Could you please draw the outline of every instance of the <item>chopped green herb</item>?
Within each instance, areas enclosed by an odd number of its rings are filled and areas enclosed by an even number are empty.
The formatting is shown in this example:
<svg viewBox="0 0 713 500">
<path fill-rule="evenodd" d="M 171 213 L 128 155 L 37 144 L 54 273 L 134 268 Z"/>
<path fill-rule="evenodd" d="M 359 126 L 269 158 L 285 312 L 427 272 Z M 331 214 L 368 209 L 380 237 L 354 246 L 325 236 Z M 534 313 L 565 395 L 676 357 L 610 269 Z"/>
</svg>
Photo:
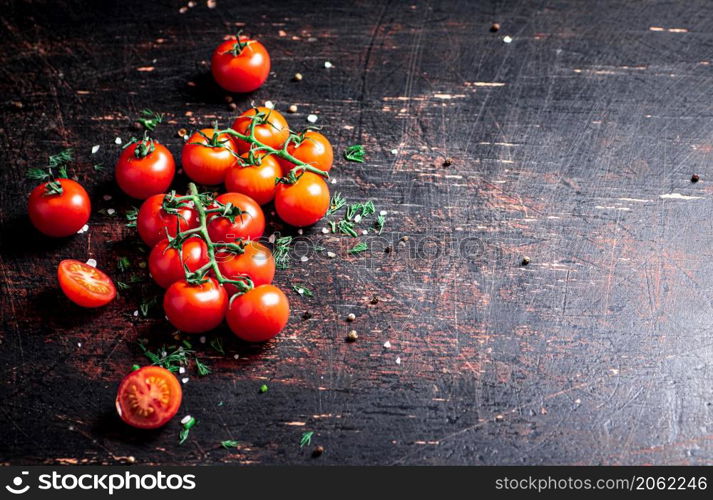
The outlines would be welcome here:
<svg viewBox="0 0 713 500">
<path fill-rule="evenodd" d="M 357 162 L 362 163 L 364 162 L 365 151 L 363 145 L 354 145 L 346 148 L 344 155 L 345 159 L 349 161 Z"/>
<path fill-rule="evenodd" d="M 267 385 L 265 384 L 264 384 L 260 386 L 259 391 L 261 393 L 266 393 L 269 389 Z"/>
<path fill-rule="evenodd" d="M 314 431 L 303 432 L 301 439 L 300 440 L 300 448 L 310 445 L 311 443 L 312 438 L 314 434 Z"/>
<path fill-rule="evenodd" d="M 132 283 L 139 283 L 143 281 L 143 277 L 137 274 L 132 274 L 129 278 L 129 282 Z"/>
<path fill-rule="evenodd" d="M 220 443 L 222 447 L 226 449 L 233 448 L 237 448 L 239 444 L 238 441 L 232 440 L 225 440 Z"/>
<path fill-rule="evenodd" d="M 277 239 L 274 247 L 273 254 L 275 261 L 277 269 L 285 269 L 289 268 L 289 262 L 290 258 L 289 253 L 289 247 L 292 241 L 292 236 L 285 236 Z"/>
<path fill-rule="evenodd" d="M 313 297 L 313 294 L 314 295 L 312 291 L 306 287 L 302 285 L 292 285 L 292 289 L 301 296 L 308 297 Z"/>
<path fill-rule="evenodd" d="M 147 317 L 149 312 L 151 308 L 158 304 L 158 298 L 155 296 L 145 301 L 140 304 L 139 309 L 142 315 L 142 316 Z"/>
<path fill-rule="evenodd" d="M 336 233 L 337 229 L 337 223 L 334 221 L 329 221 L 330 229 L 332 233 Z"/>
<path fill-rule="evenodd" d="M 71 162 L 73 159 L 73 150 L 70 148 L 62 151 L 54 155 L 49 156 L 49 168 L 58 168 L 65 167 L 67 163 Z"/>
<path fill-rule="evenodd" d="M 375 226 L 377 233 L 377 234 L 381 234 L 383 230 L 385 224 L 386 218 L 384 215 L 379 215 L 376 220 L 375 222 Z"/>
<path fill-rule="evenodd" d="M 353 254 L 357 254 L 365 251 L 368 250 L 368 246 L 365 242 L 362 242 L 358 243 L 348 251 L 348 253 Z"/>
<path fill-rule="evenodd" d="M 328 210 L 326 214 L 328 216 L 334 213 L 341 208 L 346 204 L 346 200 L 340 192 L 336 192 L 331 198 L 330 205 Z"/>
<path fill-rule="evenodd" d="M 123 256 L 118 259 L 117 264 L 118 268 L 121 272 L 125 272 L 130 266 L 131 268 L 131 263 L 129 259 L 127 257 Z"/>
<path fill-rule="evenodd" d="M 196 366 L 199 376 L 204 376 L 210 373 L 211 373 L 211 371 L 209 367 L 199 360 L 199 359 L 196 355 L 195 360 Z"/>
<path fill-rule="evenodd" d="M 93 168 L 96 171 L 103 171 L 104 169 L 104 168 L 103 164 L 99 163 L 94 165 Z"/>
<path fill-rule="evenodd" d="M 183 427 L 179 433 L 179 445 L 183 444 L 187 439 L 191 430 L 197 422 L 194 417 L 190 417 L 190 418 L 187 422 L 183 424 Z"/>
<path fill-rule="evenodd" d="M 160 366 L 174 373 L 179 371 L 179 367 L 188 365 L 188 356 L 193 353 L 193 351 L 184 349 L 183 347 L 178 347 L 170 353 L 167 351 L 166 347 L 161 347 L 158 354 L 155 353 L 149 350 L 140 342 L 139 345 L 146 357 L 151 361 L 153 365 Z"/>
<path fill-rule="evenodd" d="M 337 224 L 339 231 L 343 233 L 353 237 L 357 237 L 358 235 L 354 228 L 354 224 L 352 222 L 345 220 L 340 220 Z"/>
<path fill-rule="evenodd" d="M 348 206 L 346 211 L 345 218 L 350 221 L 355 219 L 357 216 L 364 217 L 371 215 L 375 212 L 375 207 L 373 201 L 370 200 L 365 203 L 354 203 Z"/>
<path fill-rule="evenodd" d="M 116 282 L 117 287 L 121 290 L 126 290 L 130 288 L 130 285 L 126 283 L 119 281 Z"/>
<path fill-rule="evenodd" d="M 136 227 L 136 222 L 138 214 L 138 208 L 134 207 L 133 207 L 125 212 L 125 216 L 128 222 L 125 227 Z"/>
<path fill-rule="evenodd" d="M 220 353 L 220 354 L 225 355 L 225 351 L 223 345 L 222 340 L 220 337 L 216 337 L 210 342 L 210 346 L 215 350 Z"/>
<path fill-rule="evenodd" d="M 187 340 L 183 339 L 182 342 L 183 346 L 188 349 L 192 349 L 193 347 L 191 343 Z"/>
<path fill-rule="evenodd" d="M 141 111 L 141 117 L 137 121 L 143 125 L 147 130 L 152 131 L 161 123 L 163 122 L 164 116 L 163 114 L 155 113 L 149 109 L 145 109 Z"/>
</svg>

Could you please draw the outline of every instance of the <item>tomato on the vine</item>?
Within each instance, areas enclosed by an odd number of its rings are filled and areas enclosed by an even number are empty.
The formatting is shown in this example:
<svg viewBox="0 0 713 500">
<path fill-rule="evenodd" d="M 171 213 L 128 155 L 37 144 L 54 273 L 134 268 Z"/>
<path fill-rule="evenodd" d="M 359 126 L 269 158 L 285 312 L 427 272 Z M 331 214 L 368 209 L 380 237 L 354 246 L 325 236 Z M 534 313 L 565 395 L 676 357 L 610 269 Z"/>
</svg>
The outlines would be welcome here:
<svg viewBox="0 0 713 500">
<path fill-rule="evenodd" d="M 229 217 L 211 214 L 207 227 L 210 238 L 214 242 L 233 242 L 237 239 L 246 239 L 257 240 L 263 235 L 266 223 L 264 214 L 260 206 L 251 198 L 243 194 L 230 192 L 219 195 L 215 200 L 225 205 L 230 204 L 237 213 Z"/>
<path fill-rule="evenodd" d="M 250 342 L 264 342 L 276 336 L 287 324 L 289 317 L 289 302 L 284 293 L 278 288 L 272 285 L 260 285 L 245 293 L 234 298 L 228 309 L 226 316 L 227 323 L 231 330 L 238 338 Z"/>
<path fill-rule="evenodd" d="M 152 277 L 159 286 L 166 288 L 176 281 L 185 279 L 184 265 L 192 273 L 209 262 L 207 245 L 202 238 L 195 236 L 186 239 L 180 245 L 180 250 L 167 239 L 162 240 L 154 246 L 150 254 L 148 262 L 149 270 Z"/>
<path fill-rule="evenodd" d="M 239 164 L 229 170 L 225 178 L 226 191 L 241 193 L 253 198 L 258 204 L 263 205 L 273 200 L 276 190 L 276 179 L 282 175 L 280 165 L 274 156 L 251 152 L 242 154 L 241 158 L 245 159 L 245 165 Z"/>
<path fill-rule="evenodd" d="M 264 46 L 259 42 L 240 35 L 239 38 L 228 40 L 220 44 L 213 53 L 211 63 L 211 69 L 216 82 L 223 88 L 231 92 L 246 93 L 257 89 L 266 81 L 270 70 L 270 57 Z"/>
<path fill-rule="evenodd" d="M 255 107 L 246 111 L 236 118 L 232 126 L 235 131 L 246 136 L 250 136 L 251 125 L 253 128 L 254 138 L 266 145 L 275 149 L 281 149 L 289 136 L 289 127 L 286 120 L 282 114 L 275 110 L 265 107 Z M 251 143 L 238 138 L 234 138 L 240 153 L 248 152 L 251 148 Z"/>
<path fill-rule="evenodd" d="M 293 226 L 302 227 L 314 224 L 326 214 L 330 204 L 330 196 L 328 186 L 320 175 L 307 171 L 299 176 L 296 182 L 292 184 L 282 183 L 278 184 L 275 199 L 275 208 L 278 215 L 283 221 Z"/>
<path fill-rule="evenodd" d="M 225 289 L 213 278 L 207 278 L 202 284 L 191 284 L 184 280 L 178 281 L 169 286 L 164 295 L 163 305 L 165 313 L 170 323 L 176 328 L 187 333 L 202 333 L 216 328 L 223 321 L 228 304 L 228 295 Z"/>
<path fill-rule="evenodd" d="M 80 306 L 88 308 L 100 307 L 112 301 L 116 295 L 116 289 L 112 280 L 106 274 L 92 266 L 76 260 L 69 259 L 61 261 L 58 267 L 58 281 L 63 292 L 71 301 Z"/>
<path fill-rule="evenodd" d="M 164 198 L 169 195 L 157 194 L 144 201 L 139 210 L 137 217 L 136 223 L 139 234 L 141 238 L 147 245 L 152 247 L 161 240 L 169 235 L 175 238 L 178 225 L 181 231 L 197 227 L 199 223 L 195 210 L 186 206 L 179 206 L 172 208 L 176 213 L 168 213 L 163 207 Z"/>
<path fill-rule="evenodd" d="M 115 167 L 115 178 L 122 191 L 133 198 L 144 199 L 156 194 L 163 193 L 169 188 L 175 173 L 175 163 L 172 155 L 166 147 L 152 139 L 142 139 L 127 146 L 120 155 Z"/>
<path fill-rule="evenodd" d="M 223 250 L 216 253 L 216 258 L 220 272 L 224 278 L 231 279 L 235 279 L 246 276 L 250 278 L 255 286 L 271 283 L 274 277 L 275 271 L 275 261 L 271 251 L 259 242 L 248 241 L 245 245 L 243 254 L 238 254 Z M 222 284 L 230 296 L 237 292 L 237 287 L 229 283 Z"/>
<path fill-rule="evenodd" d="M 297 159 L 320 170 L 327 172 L 332 168 L 333 162 L 333 149 L 328 139 L 319 132 L 307 129 L 304 133 L 292 138 L 288 144 L 287 152 Z M 282 167 L 283 175 L 286 175 L 296 165 L 281 157 L 279 160 Z"/>
<path fill-rule="evenodd" d="M 198 184 L 215 185 L 223 182 L 226 174 L 230 168 L 237 164 L 236 149 L 232 136 L 224 133 L 216 135 L 216 129 L 203 129 L 193 133 L 183 147 L 182 152 L 182 165 L 187 176 Z"/>
<path fill-rule="evenodd" d="M 61 178 L 50 182 L 46 182 L 36 187 L 29 196 L 28 205 L 29 216 L 32 223 L 39 231 L 48 236 L 57 237 L 69 236 L 78 232 L 88 222 L 91 212 L 91 203 L 87 192 L 79 183 L 69 179 Z"/>
<path fill-rule="evenodd" d="M 126 423 L 134 427 L 144 429 L 154 429 L 163 426 L 176 415 L 182 400 L 182 391 L 179 381 L 169 370 L 158 366 L 146 366 L 130 373 L 123 379 L 118 388 L 115 404 L 118 415 Z"/>
</svg>

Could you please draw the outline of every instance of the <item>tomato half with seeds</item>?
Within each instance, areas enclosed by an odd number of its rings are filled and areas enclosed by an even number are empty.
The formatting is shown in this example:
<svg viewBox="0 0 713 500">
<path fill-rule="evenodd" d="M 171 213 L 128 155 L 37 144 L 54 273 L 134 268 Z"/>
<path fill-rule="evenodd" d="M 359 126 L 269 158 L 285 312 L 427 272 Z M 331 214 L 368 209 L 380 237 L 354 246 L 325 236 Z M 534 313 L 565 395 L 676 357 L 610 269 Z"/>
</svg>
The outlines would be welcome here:
<svg viewBox="0 0 713 500">
<path fill-rule="evenodd" d="M 254 107 L 241 114 L 233 123 L 232 128 L 241 134 L 249 136 L 251 126 L 254 121 L 254 137 L 262 143 L 275 149 L 281 149 L 289 136 L 289 127 L 286 120 L 283 115 L 276 110 L 264 107 Z M 241 154 L 247 152 L 251 149 L 251 144 L 238 138 L 234 139 Z"/>
<path fill-rule="evenodd" d="M 194 272 L 209 262 L 207 245 L 202 238 L 195 236 L 186 239 L 180 245 L 180 249 L 170 243 L 168 239 L 164 239 L 155 245 L 150 254 L 148 262 L 149 270 L 152 277 L 159 286 L 166 288 L 176 281 L 185 279 L 184 265 L 189 271 Z"/>
<path fill-rule="evenodd" d="M 267 79 L 270 69 L 270 58 L 268 52 L 261 43 L 244 36 L 229 40 L 220 44 L 213 53 L 211 61 L 211 70 L 215 80 L 222 88 L 231 92 L 245 93 L 258 89 Z"/>
<path fill-rule="evenodd" d="M 301 135 L 291 139 L 286 151 L 297 159 L 327 173 L 332 168 L 333 162 L 333 149 L 328 139 L 322 134 L 316 131 L 308 130 Z M 283 175 L 285 175 L 296 165 L 286 160 L 281 158 L 279 160 L 283 170 Z"/>
<path fill-rule="evenodd" d="M 246 239 L 257 240 L 263 235 L 265 228 L 265 217 L 261 208 L 252 198 L 240 193 L 225 193 L 218 196 L 215 200 L 227 206 L 229 204 L 236 209 L 233 219 L 214 214 L 209 221 L 207 227 L 212 242 L 233 242 L 239 239 L 248 240 Z"/>
<path fill-rule="evenodd" d="M 94 308 L 106 305 L 116 297 L 116 289 L 111 278 L 101 271 L 80 261 L 68 259 L 61 261 L 58 267 L 58 281 L 63 292 L 71 301 L 80 306 L 88 308 Z"/>
<path fill-rule="evenodd" d="M 264 342 L 276 336 L 287 324 L 289 317 L 289 302 L 284 293 L 274 285 L 261 285 L 235 298 L 230 305 L 226 315 L 228 326 L 237 337 L 248 342 Z"/>
<path fill-rule="evenodd" d="M 258 204 L 263 205 L 273 200 L 276 190 L 276 179 L 282 176 L 281 167 L 274 155 L 265 155 L 245 153 L 241 156 L 247 165 L 237 165 L 228 171 L 225 178 L 226 191 L 241 193 L 253 198 Z"/>
<path fill-rule="evenodd" d="M 272 283 L 275 273 L 275 261 L 271 251 L 265 246 L 258 242 L 250 241 L 245 244 L 244 251 L 241 255 L 223 250 L 216 253 L 216 258 L 219 269 L 224 278 L 233 279 L 237 279 L 242 276 L 246 276 L 250 278 L 255 286 Z M 236 286 L 227 283 L 223 285 L 230 296 L 237 292 Z"/>
<path fill-rule="evenodd" d="M 122 191 L 131 197 L 143 200 L 153 195 L 166 192 L 174 178 L 175 170 L 175 164 L 173 156 L 165 146 L 152 139 L 147 140 L 143 139 L 127 146 L 120 155 L 115 167 L 115 178 Z"/>
<path fill-rule="evenodd" d="M 75 234 L 88 222 L 91 212 L 91 202 L 85 189 L 78 183 L 72 180 L 63 178 L 41 184 L 31 192 L 28 202 L 28 211 L 31 222 L 39 231 L 48 236 L 55 237 L 63 237 Z"/>
<path fill-rule="evenodd" d="M 275 199 L 275 208 L 278 215 L 284 222 L 293 226 L 300 227 L 312 225 L 321 219 L 327 212 L 330 202 L 330 196 L 328 186 L 321 176 L 310 172 L 304 172 L 294 184 L 278 183 Z"/>
<path fill-rule="evenodd" d="M 138 232 L 141 238 L 148 246 L 152 247 L 161 240 L 167 237 L 167 232 L 172 238 L 176 236 L 177 226 L 182 231 L 193 228 L 198 227 L 199 223 L 197 214 L 194 209 L 189 207 L 184 204 L 169 204 L 176 213 L 170 213 L 165 210 L 163 206 L 164 200 L 168 195 L 158 194 L 148 198 L 141 206 L 138 213 L 136 223 Z"/>
<path fill-rule="evenodd" d="M 215 134 L 215 129 L 204 129 L 193 133 L 183 147 L 181 160 L 184 171 L 189 178 L 199 184 L 208 185 L 222 184 L 229 169 L 237 164 L 236 149 L 232 136 L 225 134 Z"/>
<path fill-rule="evenodd" d="M 184 280 L 174 282 L 165 292 L 163 303 L 165 313 L 170 323 L 176 328 L 186 333 L 202 333 L 214 329 L 222 323 L 228 304 L 228 295 L 225 289 L 213 278 L 208 278 L 205 282 L 198 284 L 191 284 Z"/>
<path fill-rule="evenodd" d="M 182 399 L 182 391 L 179 381 L 169 370 L 158 366 L 146 366 L 130 373 L 123 379 L 119 386 L 115 403 L 118 415 L 124 422 L 131 426 L 142 429 L 154 429 L 163 426 L 175 416 L 180 406 Z"/>
</svg>

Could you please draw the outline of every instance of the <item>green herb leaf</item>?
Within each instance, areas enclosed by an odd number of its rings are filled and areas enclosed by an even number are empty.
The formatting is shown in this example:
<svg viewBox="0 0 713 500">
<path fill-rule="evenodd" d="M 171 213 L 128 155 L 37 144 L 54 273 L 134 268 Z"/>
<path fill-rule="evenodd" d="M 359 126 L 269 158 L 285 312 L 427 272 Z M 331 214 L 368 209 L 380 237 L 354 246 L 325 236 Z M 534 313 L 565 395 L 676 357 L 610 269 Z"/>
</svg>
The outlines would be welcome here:
<svg viewBox="0 0 713 500">
<path fill-rule="evenodd" d="M 232 440 L 225 440 L 220 443 L 223 448 L 228 449 L 233 448 L 237 448 L 239 444 L 238 441 Z"/>
<path fill-rule="evenodd" d="M 313 297 L 313 292 L 305 286 L 294 284 L 296 285 L 292 285 L 292 289 L 301 296 L 308 297 Z"/>
<path fill-rule="evenodd" d="M 147 130 L 152 131 L 161 123 L 163 122 L 164 116 L 163 114 L 155 113 L 149 109 L 145 109 L 141 111 L 141 117 L 136 120 L 143 125 Z"/>
<path fill-rule="evenodd" d="M 73 149 L 69 148 L 54 155 L 49 156 L 49 168 L 57 168 L 66 166 L 66 164 L 72 161 L 73 157 Z"/>
<path fill-rule="evenodd" d="M 103 164 L 99 163 L 94 165 L 93 168 L 96 171 L 103 171 L 104 169 L 104 168 Z"/>
<path fill-rule="evenodd" d="M 136 222 L 138 214 L 138 208 L 134 207 L 130 208 L 125 214 L 125 216 L 128 222 L 125 227 L 136 227 Z"/>
<path fill-rule="evenodd" d="M 126 290 L 130 288 L 130 285 L 126 283 L 119 281 L 116 282 L 117 287 L 121 290 Z"/>
<path fill-rule="evenodd" d="M 169 353 L 165 346 L 160 349 L 157 354 L 149 350 L 141 343 L 138 344 L 146 357 L 151 361 L 153 365 L 160 366 L 174 373 L 179 371 L 179 368 L 187 366 L 189 360 L 188 356 L 194 352 L 179 346 Z"/>
<path fill-rule="evenodd" d="M 220 353 L 220 354 L 225 355 L 225 351 L 223 345 L 222 340 L 220 337 L 216 337 L 210 342 L 210 346 L 215 350 Z"/>
<path fill-rule="evenodd" d="M 365 151 L 363 145 L 353 145 L 346 148 L 344 152 L 344 158 L 349 161 L 364 163 Z"/>
<path fill-rule="evenodd" d="M 275 245 L 273 250 L 273 254 L 275 261 L 277 269 L 285 269 L 289 268 L 289 263 L 290 259 L 289 252 L 289 247 L 291 243 L 293 238 L 290 236 L 279 237 L 275 242 Z"/>
<path fill-rule="evenodd" d="M 118 259 L 117 264 L 118 269 L 122 272 L 125 272 L 130 266 L 131 268 L 131 263 L 129 259 L 127 257 L 123 256 Z"/>
<path fill-rule="evenodd" d="M 355 231 L 353 223 L 349 221 L 345 220 L 340 220 L 337 224 L 339 231 L 350 236 L 354 237 L 358 237 L 358 233 Z"/>
<path fill-rule="evenodd" d="M 158 304 L 158 298 L 155 296 L 143 302 L 139 305 L 139 309 L 143 317 L 147 317 L 150 310 L 150 309 Z"/>
<path fill-rule="evenodd" d="M 331 199 L 329 208 L 326 214 L 327 216 L 331 215 L 341 208 L 346 204 L 346 200 L 340 192 L 335 192 Z"/>
<path fill-rule="evenodd" d="M 353 254 L 357 254 L 365 251 L 368 250 L 368 246 L 365 242 L 362 242 L 358 243 L 348 251 L 348 253 Z"/>
<path fill-rule="evenodd" d="M 269 389 L 267 385 L 265 384 L 264 384 L 260 386 L 259 391 L 261 393 L 266 393 Z"/>
<path fill-rule="evenodd" d="M 302 448 L 311 444 L 311 441 L 314 434 L 314 431 L 303 432 L 301 439 L 300 440 L 300 448 Z"/>
<path fill-rule="evenodd" d="M 193 428 L 197 422 L 195 418 L 191 417 L 183 426 L 183 427 L 179 433 L 179 445 L 183 444 L 187 439 L 189 435 L 191 428 Z"/>
<path fill-rule="evenodd" d="M 210 373 L 211 373 L 211 371 L 209 367 L 200 361 L 198 357 L 196 355 L 195 360 L 196 366 L 199 376 L 204 376 Z"/>
<path fill-rule="evenodd" d="M 379 215 L 376 220 L 375 222 L 375 226 L 377 234 L 381 234 L 383 230 L 386 221 L 386 217 L 383 215 Z"/>
</svg>

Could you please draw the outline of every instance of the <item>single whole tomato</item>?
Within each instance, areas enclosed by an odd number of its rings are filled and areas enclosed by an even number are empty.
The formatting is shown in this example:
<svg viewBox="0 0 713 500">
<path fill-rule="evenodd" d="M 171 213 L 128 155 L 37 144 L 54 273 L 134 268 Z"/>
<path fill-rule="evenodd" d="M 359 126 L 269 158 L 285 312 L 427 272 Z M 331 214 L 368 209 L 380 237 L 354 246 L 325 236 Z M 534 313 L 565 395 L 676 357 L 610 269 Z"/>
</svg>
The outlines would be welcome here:
<svg viewBox="0 0 713 500">
<path fill-rule="evenodd" d="M 327 172 L 332 168 L 333 162 L 333 148 L 327 138 L 318 131 L 308 130 L 301 135 L 291 139 L 287 148 L 287 152 L 297 159 L 320 170 Z M 283 175 L 286 175 L 296 165 L 280 157 L 280 163 L 282 167 Z"/>
<path fill-rule="evenodd" d="M 156 194 L 163 193 L 168 189 L 174 177 L 175 171 L 175 163 L 172 155 L 166 147 L 152 139 L 143 139 L 127 146 L 120 155 L 115 167 L 115 178 L 122 191 L 133 198 L 144 199 Z"/>
<path fill-rule="evenodd" d="M 180 245 L 180 250 L 170 243 L 168 239 L 164 239 L 155 245 L 150 254 L 148 262 L 149 270 L 152 277 L 159 286 L 166 288 L 177 281 L 185 279 L 184 265 L 189 271 L 194 272 L 209 262 L 207 245 L 202 238 L 196 236 L 187 238 Z"/>
<path fill-rule="evenodd" d="M 95 308 L 108 304 L 116 297 L 116 289 L 111 279 L 103 272 L 89 265 L 79 261 L 70 259 L 61 261 L 58 267 L 58 281 L 63 292 L 71 301 L 80 306 L 88 308 Z"/>
<path fill-rule="evenodd" d="M 225 134 L 215 134 L 215 129 L 204 129 L 193 133 L 183 147 L 182 152 L 182 165 L 187 176 L 198 184 L 213 185 L 223 183 L 225 176 L 229 169 L 237 164 L 236 149 L 232 136 Z"/>
<path fill-rule="evenodd" d="M 243 276 L 249 277 L 255 286 L 272 283 L 275 273 L 275 261 L 271 251 L 259 242 L 248 241 L 245 246 L 242 254 L 233 253 L 223 250 L 216 253 L 216 258 L 220 272 L 224 278 L 232 279 L 236 279 Z M 230 296 L 238 291 L 236 286 L 232 284 L 226 283 L 223 285 Z"/>
<path fill-rule="evenodd" d="M 239 239 L 257 240 L 263 235 L 265 227 L 265 217 L 261 208 L 252 198 L 240 193 L 225 193 L 218 196 L 215 200 L 227 206 L 229 203 L 239 214 L 234 214 L 232 222 L 229 217 L 213 214 L 208 223 L 207 227 L 210 238 L 214 242 L 233 242 Z"/>
<path fill-rule="evenodd" d="M 276 110 L 264 107 L 255 107 L 246 111 L 236 118 L 232 126 L 235 131 L 244 135 L 250 136 L 251 125 L 253 129 L 254 138 L 266 145 L 275 149 L 281 149 L 289 136 L 289 127 L 283 115 Z M 250 151 L 251 147 L 251 143 L 235 137 L 238 150 L 241 154 Z"/>
<path fill-rule="evenodd" d="M 215 81 L 224 89 L 231 92 L 245 93 L 258 89 L 267 79 L 270 69 L 270 57 L 264 46 L 259 42 L 240 35 L 239 38 L 228 40 L 220 44 L 213 53 L 211 63 L 211 68 Z"/>
<path fill-rule="evenodd" d="M 278 184 L 275 199 L 275 208 L 278 215 L 283 221 L 293 226 L 302 227 L 314 224 L 326 214 L 330 204 L 330 196 L 328 186 L 321 176 L 308 171 L 301 174 L 294 184 L 288 184 L 282 183 Z"/>
<path fill-rule="evenodd" d="M 261 285 L 235 298 L 230 305 L 226 315 L 228 326 L 237 337 L 248 342 L 264 342 L 276 336 L 287 324 L 289 317 L 289 302 L 284 293 L 278 288 L 272 285 Z"/>
<path fill-rule="evenodd" d="M 78 183 L 72 180 L 62 178 L 39 185 L 31 192 L 28 202 L 29 217 L 33 225 L 43 234 L 54 237 L 65 237 L 76 233 L 88 222 L 91 212 L 91 205 L 89 197 L 85 189 Z"/>
<path fill-rule="evenodd" d="M 126 423 L 134 427 L 144 429 L 154 429 L 163 426 L 176 415 L 182 400 L 182 391 L 179 381 L 169 370 L 158 366 L 146 366 L 130 373 L 123 379 L 119 386 L 115 403 L 117 412 L 121 419 Z"/>
<path fill-rule="evenodd" d="M 273 200 L 276 190 L 276 179 L 282 175 L 280 165 L 274 155 L 265 155 L 246 153 L 240 156 L 245 160 L 246 165 L 236 165 L 227 172 L 225 179 L 226 191 L 241 193 L 253 198 L 258 204 L 263 205 Z"/>
<path fill-rule="evenodd" d="M 198 285 L 190 284 L 184 280 L 178 281 L 169 286 L 164 295 L 163 305 L 165 313 L 170 323 L 176 328 L 186 333 L 202 333 L 213 329 L 220 325 L 224 318 L 228 303 L 228 296 L 226 290 L 213 278 L 209 278 L 204 282 Z"/>
<path fill-rule="evenodd" d="M 144 201 L 139 210 L 136 223 L 139 234 L 141 238 L 148 246 L 152 247 L 161 240 L 167 237 L 167 231 L 169 236 L 176 237 L 177 225 L 179 225 L 181 231 L 197 227 L 199 224 L 198 217 L 194 209 L 184 206 L 180 206 L 172 207 L 177 213 L 169 213 L 163 208 L 163 204 L 165 197 L 170 195 L 157 194 L 150 197 Z"/>
</svg>

